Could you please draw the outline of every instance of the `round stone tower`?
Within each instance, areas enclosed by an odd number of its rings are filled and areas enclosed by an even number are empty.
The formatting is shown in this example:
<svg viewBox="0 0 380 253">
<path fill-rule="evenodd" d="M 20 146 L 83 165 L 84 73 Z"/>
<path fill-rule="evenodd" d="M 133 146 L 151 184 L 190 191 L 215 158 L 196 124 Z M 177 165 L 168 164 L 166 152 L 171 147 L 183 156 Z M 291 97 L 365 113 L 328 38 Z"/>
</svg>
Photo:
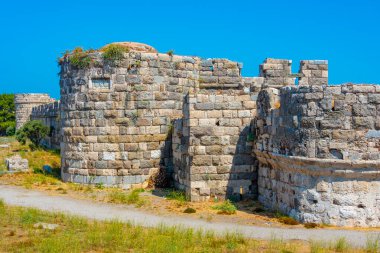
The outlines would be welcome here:
<svg viewBox="0 0 380 253">
<path fill-rule="evenodd" d="M 126 188 L 134 186 L 147 184 L 149 178 L 157 173 L 163 164 L 170 164 L 171 155 L 169 150 L 170 144 L 171 119 L 178 118 L 182 115 L 182 86 L 178 85 L 178 78 L 170 83 L 171 77 L 167 75 L 173 73 L 173 57 L 167 54 L 159 54 L 150 46 L 137 43 L 116 43 L 119 49 L 123 47 L 127 48 L 122 57 L 115 60 L 103 57 L 105 52 L 103 48 L 94 52 L 80 52 L 82 59 L 90 59 L 90 64 L 83 66 L 73 64 L 70 57 L 75 57 L 75 52 L 63 58 L 61 62 L 61 77 L 60 81 L 61 95 L 61 115 L 63 140 L 61 144 L 62 170 L 62 177 L 64 181 L 92 184 L 101 183 L 107 185 L 122 185 Z M 185 84 L 185 77 L 180 80 Z"/>
<path fill-rule="evenodd" d="M 15 103 L 16 117 L 16 129 L 18 129 L 23 126 L 23 124 L 30 120 L 31 112 L 32 114 L 32 109 L 37 106 L 56 101 L 47 94 L 36 94 L 30 93 L 28 94 L 15 94 L 14 103 Z"/>
</svg>

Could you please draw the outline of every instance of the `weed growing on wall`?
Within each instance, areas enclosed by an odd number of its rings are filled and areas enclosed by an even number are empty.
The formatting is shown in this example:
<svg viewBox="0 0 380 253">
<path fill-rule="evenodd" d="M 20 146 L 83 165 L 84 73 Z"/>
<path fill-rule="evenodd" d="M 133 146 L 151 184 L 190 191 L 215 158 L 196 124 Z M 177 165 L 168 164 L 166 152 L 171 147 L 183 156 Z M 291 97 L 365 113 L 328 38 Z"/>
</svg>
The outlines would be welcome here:
<svg viewBox="0 0 380 253">
<path fill-rule="evenodd" d="M 124 53 L 128 53 L 129 51 L 129 49 L 123 46 L 115 44 L 112 44 L 107 46 L 102 49 L 103 53 L 103 59 L 112 63 L 114 63 L 123 59 L 124 59 Z"/>
<path fill-rule="evenodd" d="M 92 60 L 87 51 L 84 51 L 83 48 L 79 47 L 76 47 L 68 57 L 71 64 L 73 66 L 79 69 L 84 69 L 90 67 Z"/>
<path fill-rule="evenodd" d="M 166 53 L 170 56 L 173 56 L 174 54 L 174 50 L 170 50 Z"/>
</svg>

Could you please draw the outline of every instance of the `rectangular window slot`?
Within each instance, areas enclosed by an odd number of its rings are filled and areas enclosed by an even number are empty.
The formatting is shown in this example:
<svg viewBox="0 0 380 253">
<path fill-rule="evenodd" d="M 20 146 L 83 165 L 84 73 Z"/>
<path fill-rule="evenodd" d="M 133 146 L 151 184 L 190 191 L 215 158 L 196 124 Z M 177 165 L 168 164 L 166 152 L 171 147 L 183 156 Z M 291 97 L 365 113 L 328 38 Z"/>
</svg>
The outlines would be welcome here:
<svg viewBox="0 0 380 253">
<path fill-rule="evenodd" d="M 106 89 L 110 89 L 110 87 L 111 83 L 109 78 L 95 78 L 91 80 L 92 82 L 92 87 L 95 88 Z"/>
</svg>

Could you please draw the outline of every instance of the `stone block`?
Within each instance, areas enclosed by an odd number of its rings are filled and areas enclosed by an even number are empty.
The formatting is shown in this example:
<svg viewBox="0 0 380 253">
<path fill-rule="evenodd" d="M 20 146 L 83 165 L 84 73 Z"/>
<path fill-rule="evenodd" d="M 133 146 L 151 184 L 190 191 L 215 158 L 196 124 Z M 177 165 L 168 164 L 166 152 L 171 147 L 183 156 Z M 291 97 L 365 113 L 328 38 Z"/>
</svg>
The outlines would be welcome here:
<svg viewBox="0 0 380 253">
<path fill-rule="evenodd" d="M 352 91 L 355 93 L 374 93 L 375 91 L 375 86 L 373 85 L 353 85 L 352 87 Z"/>
<path fill-rule="evenodd" d="M 29 166 L 28 161 L 27 159 L 23 159 L 22 157 L 18 155 L 15 155 L 11 157 L 5 159 L 5 164 L 9 172 L 25 172 L 29 171 Z"/>
</svg>

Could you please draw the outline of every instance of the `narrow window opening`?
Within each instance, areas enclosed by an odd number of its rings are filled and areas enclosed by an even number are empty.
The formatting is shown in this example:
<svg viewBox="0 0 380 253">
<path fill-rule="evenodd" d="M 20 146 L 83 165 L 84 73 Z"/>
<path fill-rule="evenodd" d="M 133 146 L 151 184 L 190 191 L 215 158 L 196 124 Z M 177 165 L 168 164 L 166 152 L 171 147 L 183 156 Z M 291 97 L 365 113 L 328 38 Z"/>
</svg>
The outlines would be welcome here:
<svg viewBox="0 0 380 253">
<path fill-rule="evenodd" d="M 92 88 L 106 89 L 110 89 L 111 83 L 110 78 L 93 78 L 92 80 L 91 78 Z"/>
</svg>

